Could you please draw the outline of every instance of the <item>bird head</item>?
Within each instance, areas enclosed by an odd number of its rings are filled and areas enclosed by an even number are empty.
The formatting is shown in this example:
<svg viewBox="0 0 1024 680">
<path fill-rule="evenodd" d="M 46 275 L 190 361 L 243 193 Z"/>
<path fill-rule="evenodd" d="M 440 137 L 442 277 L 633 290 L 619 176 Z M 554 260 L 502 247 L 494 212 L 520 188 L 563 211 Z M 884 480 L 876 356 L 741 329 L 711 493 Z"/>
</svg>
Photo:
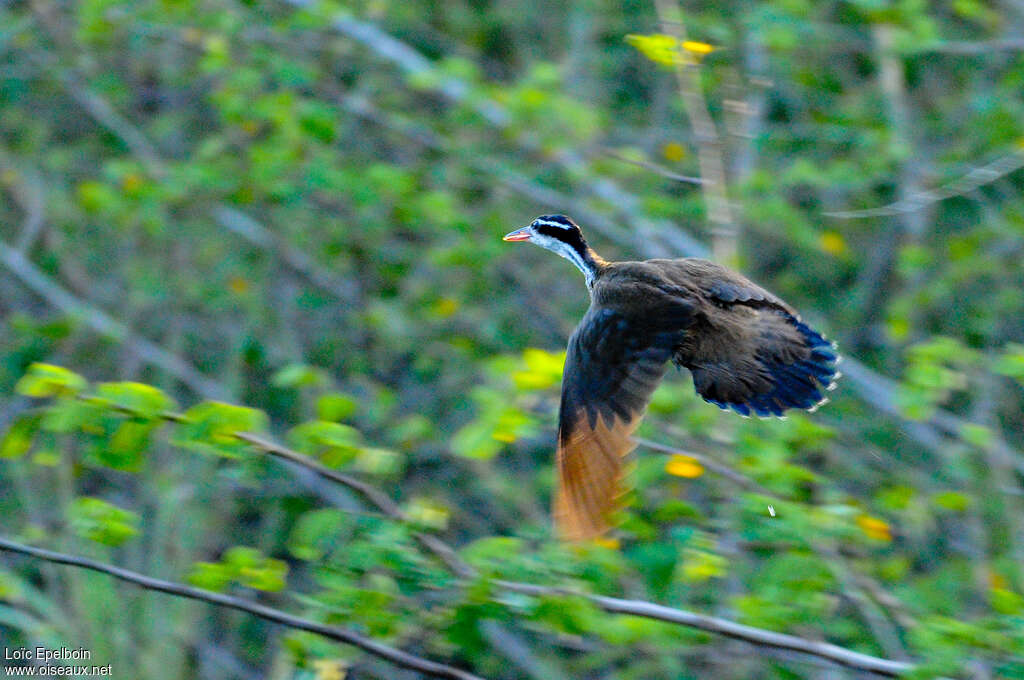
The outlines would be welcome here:
<svg viewBox="0 0 1024 680">
<path fill-rule="evenodd" d="M 538 217 L 529 225 L 516 230 L 504 236 L 503 241 L 528 241 L 573 261 L 584 257 L 587 250 L 587 246 L 580 229 L 571 219 L 563 215 L 543 215 Z"/>
</svg>

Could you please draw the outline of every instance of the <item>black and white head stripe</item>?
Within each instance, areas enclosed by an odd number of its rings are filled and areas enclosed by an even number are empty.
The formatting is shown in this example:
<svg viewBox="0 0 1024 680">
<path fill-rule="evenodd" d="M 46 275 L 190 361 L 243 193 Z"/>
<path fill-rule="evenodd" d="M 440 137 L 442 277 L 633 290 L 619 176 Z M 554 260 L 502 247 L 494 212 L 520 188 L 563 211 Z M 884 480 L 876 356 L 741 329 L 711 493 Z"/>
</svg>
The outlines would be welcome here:
<svg viewBox="0 0 1024 680">
<path fill-rule="evenodd" d="M 538 228 L 543 226 L 557 228 L 565 230 L 577 230 L 580 228 L 570 219 L 563 215 L 542 215 L 533 221 L 532 226 Z"/>
</svg>

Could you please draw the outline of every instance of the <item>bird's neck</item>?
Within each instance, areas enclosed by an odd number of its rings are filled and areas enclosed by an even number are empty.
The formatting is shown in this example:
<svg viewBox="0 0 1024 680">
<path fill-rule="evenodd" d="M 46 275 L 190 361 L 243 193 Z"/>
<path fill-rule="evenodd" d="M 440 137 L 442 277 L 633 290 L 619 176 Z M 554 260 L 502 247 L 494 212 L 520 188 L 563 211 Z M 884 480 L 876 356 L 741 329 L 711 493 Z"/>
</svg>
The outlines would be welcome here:
<svg viewBox="0 0 1024 680">
<path fill-rule="evenodd" d="M 571 262 L 584 274 L 588 288 L 592 287 L 596 279 L 609 263 L 605 260 L 584 242 L 575 245 L 559 241 L 557 247 L 552 249 L 558 254 Z"/>
</svg>

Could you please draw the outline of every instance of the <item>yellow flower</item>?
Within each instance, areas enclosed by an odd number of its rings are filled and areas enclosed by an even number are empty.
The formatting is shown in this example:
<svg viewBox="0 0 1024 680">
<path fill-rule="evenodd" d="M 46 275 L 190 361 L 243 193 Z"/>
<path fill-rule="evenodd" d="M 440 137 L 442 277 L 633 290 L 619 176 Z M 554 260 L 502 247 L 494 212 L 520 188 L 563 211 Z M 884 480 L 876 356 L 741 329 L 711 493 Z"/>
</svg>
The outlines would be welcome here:
<svg viewBox="0 0 1024 680">
<path fill-rule="evenodd" d="M 228 286 L 231 292 L 237 295 L 241 295 L 247 292 L 249 288 L 249 284 L 246 279 L 238 276 L 232 276 L 228 282 Z"/>
<path fill-rule="evenodd" d="M 837 256 L 845 254 L 848 249 L 844 238 L 840 233 L 833 231 L 826 231 L 820 235 L 819 243 L 822 250 L 832 255 Z"/>
<path fill-rule="evenodd" d="M 125 192 L 129 194 L 134 194 L 141 188 L 143 181 L 139 174 L 132 172 L 128 172 L 122 179 L 122 187 Z"/>
<path fill-rule="evenodd" d="M 677 162 L 686 157 L 686 149 L 680 144 L 676 142 L 668 142 L 662 148 L 662 154 L 665 159 L 672 162 Z"/>
<path fill-rule="evenodd" d="M 890 526 L 885 521 L 875 517 L 867 515 L 860 515 L 856 521 L 861 530 L 870 538 L 881 541 L 888 542 L 892 541 L 892 534 Z"/>
<path fill-rule="evenodd" d="M 680 454 L 674 454 L 665 465 L 666 472 L 672 475 L 687 478 L 696 478 L 701 476 L 704 472 L 704 468 L 694 457 Z"/>
<path fill-rule="evenodd" d="M 457 301 L 450 297 L 440 297 L 433 305 L 433 311 L 439 318 L 447 318 L 455 314 L 459 306 Z"/>
</svg>

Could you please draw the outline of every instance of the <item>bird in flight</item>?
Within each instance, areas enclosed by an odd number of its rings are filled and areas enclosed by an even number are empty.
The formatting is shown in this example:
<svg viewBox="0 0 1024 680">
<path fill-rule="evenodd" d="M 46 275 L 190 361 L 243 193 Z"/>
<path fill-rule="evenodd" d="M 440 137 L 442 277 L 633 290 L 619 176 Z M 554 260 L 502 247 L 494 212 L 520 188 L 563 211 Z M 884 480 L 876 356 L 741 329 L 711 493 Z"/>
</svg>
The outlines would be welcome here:
<svg viewBox="0 0 1024 680">
<path fill-rule="evenodd" d="M 610 515 L 616 508 L 622 478 L 622 457 L 635 447 L 631 437 L 670 361 L 691 371 L 695 388 L 703 400 L 746 416 L 780 416 L 789 408 L 813 410 L 825 401 L 823 390 L 834 389 L 839 358 L 833 344 L 807 325 L 787 303 L 734 271 L 706 260 L 694 258 L 607 262 L 588 246 L 578 225 L 564 215 L 545 215 L 503 237 L 505 241 L 530 241 L 571 261 L 584 274 L 592 304 L 569 339 L 562 382 L 557 453 L 558 483 L 554 503 L 555 522 L 561 535 L 570 541 L 596 538 L 610 528 Z"/>
</svg>

